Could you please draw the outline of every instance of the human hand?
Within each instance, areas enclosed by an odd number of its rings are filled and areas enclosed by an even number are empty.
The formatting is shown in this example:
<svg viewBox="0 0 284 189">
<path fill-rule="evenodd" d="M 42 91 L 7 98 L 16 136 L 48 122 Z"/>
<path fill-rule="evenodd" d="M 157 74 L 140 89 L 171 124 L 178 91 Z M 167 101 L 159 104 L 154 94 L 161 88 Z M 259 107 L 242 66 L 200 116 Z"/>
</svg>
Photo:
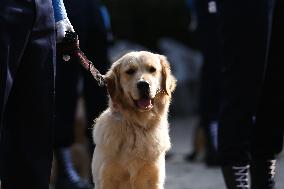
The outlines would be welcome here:
<svg viewBox="0 0 284 189">
<path fill-rule="evenodd" d="M 57 43 L 61 43 L 63 39 L 65 37 L 66 31 L 67 33 L 69 31 L 74 32 L 74 29 L 71 23 L 68 18 L 66 18 L 57 22 L 56 23 L 56 39 Z"/>
</svg>

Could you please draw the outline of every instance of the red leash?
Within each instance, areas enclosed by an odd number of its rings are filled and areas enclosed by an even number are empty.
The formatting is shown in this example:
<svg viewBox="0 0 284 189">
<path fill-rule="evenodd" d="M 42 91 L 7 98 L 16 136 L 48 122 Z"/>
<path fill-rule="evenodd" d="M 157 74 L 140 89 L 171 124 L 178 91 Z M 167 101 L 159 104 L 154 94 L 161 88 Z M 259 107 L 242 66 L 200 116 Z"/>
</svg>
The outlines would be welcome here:
<svg viewBox="0 0 284 189">
<path fill-rule="evenodd" d="M 59 52 L 59 54 L 62 54 L 65 61 L 67 61 L 71 58 L 75 58 L 86 70 L 90 71 L 93 76 L 98 83 L 99 86 L 106 86 L 106 83 L 103 75 L 97 70 L 93 64 L 86 56 L 82 51 L 79 46 L 79 44 L 78 35 L 74 32 L 67 31 L 63 40 L 61 43 L 57 44 L 57 48 Z"/>
</svg>

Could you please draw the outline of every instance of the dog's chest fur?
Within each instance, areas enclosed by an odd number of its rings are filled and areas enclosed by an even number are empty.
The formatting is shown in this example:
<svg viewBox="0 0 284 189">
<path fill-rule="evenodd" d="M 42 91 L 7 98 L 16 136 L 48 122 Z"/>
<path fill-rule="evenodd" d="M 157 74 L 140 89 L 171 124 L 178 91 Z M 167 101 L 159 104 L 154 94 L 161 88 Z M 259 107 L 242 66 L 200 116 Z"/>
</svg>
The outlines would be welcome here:
<svg viewBox="0 0 284 189">
<path fill-rule="evenodd" d="M 107 109 L 96 121 L 94 133 L 94 141 L 98 147 L 103 147 L 100 149 L 105 149 L 103 153 L 108 158 L 112 158 L 124 160 L 125 159 L 133 158 L 133 160 L 137 159 L 148 160 L 153 160 L 158 159 L 160 155 L 165 153 L 171 147 L 168 129 L 168 123 L 166 119 L 163 120 L 155 121 L 155 124 L 149 122 L 150 125 L 141 125 L 124 119 L 123 116 L 118 113 L 114 113 Z M 126 155 L 129 158 L 125 158 Z"/>
</svg>

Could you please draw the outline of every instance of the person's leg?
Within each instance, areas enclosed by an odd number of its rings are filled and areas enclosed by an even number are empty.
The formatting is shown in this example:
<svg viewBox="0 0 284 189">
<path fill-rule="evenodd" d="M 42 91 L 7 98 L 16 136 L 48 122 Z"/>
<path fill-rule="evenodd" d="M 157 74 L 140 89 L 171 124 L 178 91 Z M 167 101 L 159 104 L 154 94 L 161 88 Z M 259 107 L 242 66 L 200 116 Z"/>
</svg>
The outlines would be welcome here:
<svg viewBox="0 0 284 189">
<path fill-rule="evenodd" d="M 253 117 L 256 111 L 256 106 L 259 92 L 261 85 L 261 81 L 264 68 L 266 47 L 267 31 L 267 0 L 255 0 L 251 1 L 241 0 L 234 0 L 230 1 L 221 1 L 220 13 L 223 42 L 223 58 L 221 69 L 221 101 L 219 122 L 218 143 L 218 147 L 223 174 L 226 183 L 227 189 L 243 188 L 248 189 L 248 176 L 250 141 L 251 130 L 253 123 Z"/>
<path fill-rule="evenodd" d="M 88 152 L 91 159 L 92 159 L 95 146 L 93 139 L 93 130 L 94 120 L 106 109 L 108 101 L 107 100 L 107 95 L 106 88 L 99 87 L 97 82 L 90 73 L 87 73 L 84 69 L 84 85 L 83 87 L 85 104 L 86 128 L 85 132 L 86 134 L 88 145 Z M 90 179 L 92 182 L 92 180 L 91 169 L 90 170 Z M 91 183 L 94 185 L 97 183 Z M 101 71 L 98 67 L 97 68 Z"/>
<path fill-rule="evenodd" d="M 68 62 L 63 61 L 62 57 L 57 58 L 56 80 L 56 84 L 55 107 L 55 138 L 54 145 L 55 149 L 62 147 L 70 147 L 74 142 L 74 131 L 75 133 L 74 127 L 76 111 L 79 92 L 78 87 L 79 79 L 80 67 L 79 63 L 71 60 Z"/>
<path fill-rule="evenodd" d="M 284 80 L 283 74 L 284 72 L 283 65 L 280 63 L 283 62 L 283 51 L 281 46 L 284 42 L 284 29 L 282 26 L 284 19 L 284 13 L 283 11 L 284 5 L 283 1 L 277 0 L 274 9 L 271 38 L 266 71 L 262 96 L 256 118 L 256 124 L 253 129 L 252 154 L 251 172 L 252 182 L 252 189 L 267 189 L 274 188 L 274 178 L 276 162 L 276 155 L 281 152 L 283 145 L 283 135 L 284 131 L 282 115 L 282 111 L 278 111 L 284 107 L 284 93 L 280 86 L 283 84 Z"/>
<path fill-rule="evenodd" d="M 200 125 L 203 129 L 206 141 L 206 150 L 205 159 L 206 165 L 210 166 L 214 166 L 218 164 L 218 159 L 216 146 L 217 134 L 217 118 L 219 107 L 219 80 L 220 72 L 219 74 L 220 60 L 220 46 L 221 42 L 219 29 L 220 25 L 218 9 L 219 5 L 217 0 L 216 3 L 216 12 L 209 10 L 209 4 L 213 2 L 206 0 L 201 0 L 196 2 L 197 12 L 199 20 L 198 29 L 199 38 L 202 52 L 204 59 L 202 70 L 201 78 L 200 97 L 200 118 L 201 120 Z"/>
<path fill-rule="evenodd" d="M 54 153 L 56 161 L 56 170 L 55 189 L 86 189 L 90 188 L 89 184 L 82 180 L 75 167 L 73 163 L 72 156 L 71 147 L 75 141 L 75 122 L 77 106 L 79 91 L 78 86 L 80 75 L 81 66 L 78 62 L 70 60 L 69 62 L 64 62 L 61 57 L 57 57 L 56 82 L 55 110 L 56 115 L 55 120 L 55 132 Z"/>
<path fill-rule="evenodd" d="M 1 130 L 3 126 L 3 116 L 8 97 L 10 93 L 11 89 L 22 55 L 24 51 L 30 35 L 32 26 L 35 18 L 34 3 L 29 1 L 23 1 L 23 5 L 18 2 L 10 1 L 1 1 L 0 4 L 0 69 L 0 90 L 0 138 L 1 136 Z M 18 9 L 21 13 L 19 15 Z"/>
<path fill-rule="evenodd" d="M 3 129 L 1 141 L 1 149 L 2 167 L 1 184 L 4 189 L 18 189 L 23 188 L 40 189 L 48 189 L 52 157 L 52 131 L 54 86 L 54 71 L 53 71 L 55 39 L 53 12 L 51 1 L 39 0 L 35 3 L 32 1 L 9 1 L 12 7 L 7 7 L 6 12 L 1 12 L 1 21 L 6 23 L 4 32 L 8 32 L 4 38 L 6 40 L 6 55 L 3 57 L 8 57 L 7 62 L 7 74 L 6 87 L 11 85 L 11 91 L 7 98 L 6 108 L 4 112 L 3 121 Z M 1 30 L 3 28 L 1 22 Z"/>
<path fill-rule="evenodd" d="M 88 34 L 87 32 L 86 54 L 94 64 L 97 69 L 103 74 L 105 74 L 110 65 L 109 63 L 107 51 L 108 52 L 107 32 L 104 24 L 103 19 L 101 14 L 99 1 L 89 1 L 89 7 L 88 11 L 90 12 L 92 16 L 90 16 L 88 22 L 91 23 L 87 28 Z M 107 93 L 105 88 L 99 87 L 97 81 L 93 78 L 89 72 L 83 70 L 84 84 L 83 89 L 83 93 L 85 101 L 86 115 L 87 124 L 86 133 L 90 145 L 89 147 L 90 157 L 92 157 L 94 146 L 92 136 L 92 127 L 94 119 L 99 116 L 99 114 L 106 109 L 108 101 L 107 100 Z"/>
<path fill-rule="evenodd" d="M 89 23 L 93 23 L 88 28 L 88 32 L 87 36 L 86 36 L 88 40 L 86 44 L 86 53 L 95 66 L 102 74 L 106 73 L 106 72 L 109 67 L 109 63 L 107 54 L 108 50 L 107 36 L 106 29 L 103 24 L 103 22 L 98 1 L 90 1 L 89 10 L 92 14 L 90 18 Z M 83 69 L 83 76 L 84 80 L 83 85 L 83 94 L 85 102 L 86 122 L 86 134 L 88 141 L 88 149 L 90 157 L 92 160 L 93 152 L 95 147 L 92 136 L 93 130 L 94 119 L 98 117 L 107 107 L 108 100 L 107 95 L 106 88 L 99 87 L 97 82 L 90 73 Z M 91 173 L 90 169 L 90 178 L 92 178 Z M 97 183 L 93 183 L 94 185 Z"/>
<path fill-rule="evenodd" d="M 34 7 L 34 3 L 30 2 L 23 5 L 6 1 L 1 1 L 0 4 L 0 146 L 0 178 L 2 178 L 3 169 L 2 167 L 4 163 L 3 160 L 3 150 L 4 146 L 2 145 L 3 139 L 3 134 L 5 130 L 3 123 L 3 118 L 6 107 L 8 97 L 11 91 L 12 85 L 13 85 L 17 70 L 20 63 L 21 57 L 24 51 L 28 40 L 30 35 L 30 31 L 32 27 L 33 21 L 35 17 Z M 18 14 L 16 10 L 22 10 L 22 14 Z M 7 16 L 9 13 L 9 17 Z"/>
<path fill-rule="evenodd" d="M 82 67 L 79 62 L 74 61 L 64 62 L 60 56 L 57 60 L 56 94 L 56 109 L 55 130 L 56 132 L 54 153 L 56 161 L 56 165 L 55 189 L 87 189 L 91 187 L 86 181 L 82 179 L 73 162 L 72 154 L 71 148 L 75 141 L 75 123 L 79 92 L 79 82 L 82 76 L 81 71 Z M 86 34 L 88 31 L 85 27 L 90 23 L 86 20 L 91 16 L 87 10 L 89 0 L 85 1 L 68 1 L 64 2 L 66 9 L 68 12 L 68 16 L 72 23 L 79 37 L 80 47 L 85 53 L 86 40 Z M 86 164 L 88 162 L 81 162 L 82 164 Z M 83 11 L 86 14 L 82 14 Z"/>
</svg>

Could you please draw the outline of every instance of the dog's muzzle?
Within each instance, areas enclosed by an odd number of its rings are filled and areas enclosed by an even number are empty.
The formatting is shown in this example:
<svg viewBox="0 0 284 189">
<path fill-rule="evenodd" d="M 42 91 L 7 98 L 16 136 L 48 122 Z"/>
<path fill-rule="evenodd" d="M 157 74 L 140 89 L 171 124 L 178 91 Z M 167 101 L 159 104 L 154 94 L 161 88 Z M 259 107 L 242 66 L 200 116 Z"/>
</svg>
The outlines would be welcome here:
<svg viewBox="0 0 284 189">
<path fill-rule="evenodd" d="M 148 110 L 152 109 L 153 105 L 153 101 L 150 96 L 150 86 L 148 82 L 144 81 L 139 81 L 137 84 L 137 88 L 139 92 L 140 99 L 135 101 L 136 106 L 140 109 L 143 110 Z"/>
<path fill-rule="evenodd" d="M 149 98 L 150 90 L 150 86 L 148 82 L 144 81 L 139 81 L 137 84 L 137 88 L 139 92 L 141 98 Z"/>
</svg>

